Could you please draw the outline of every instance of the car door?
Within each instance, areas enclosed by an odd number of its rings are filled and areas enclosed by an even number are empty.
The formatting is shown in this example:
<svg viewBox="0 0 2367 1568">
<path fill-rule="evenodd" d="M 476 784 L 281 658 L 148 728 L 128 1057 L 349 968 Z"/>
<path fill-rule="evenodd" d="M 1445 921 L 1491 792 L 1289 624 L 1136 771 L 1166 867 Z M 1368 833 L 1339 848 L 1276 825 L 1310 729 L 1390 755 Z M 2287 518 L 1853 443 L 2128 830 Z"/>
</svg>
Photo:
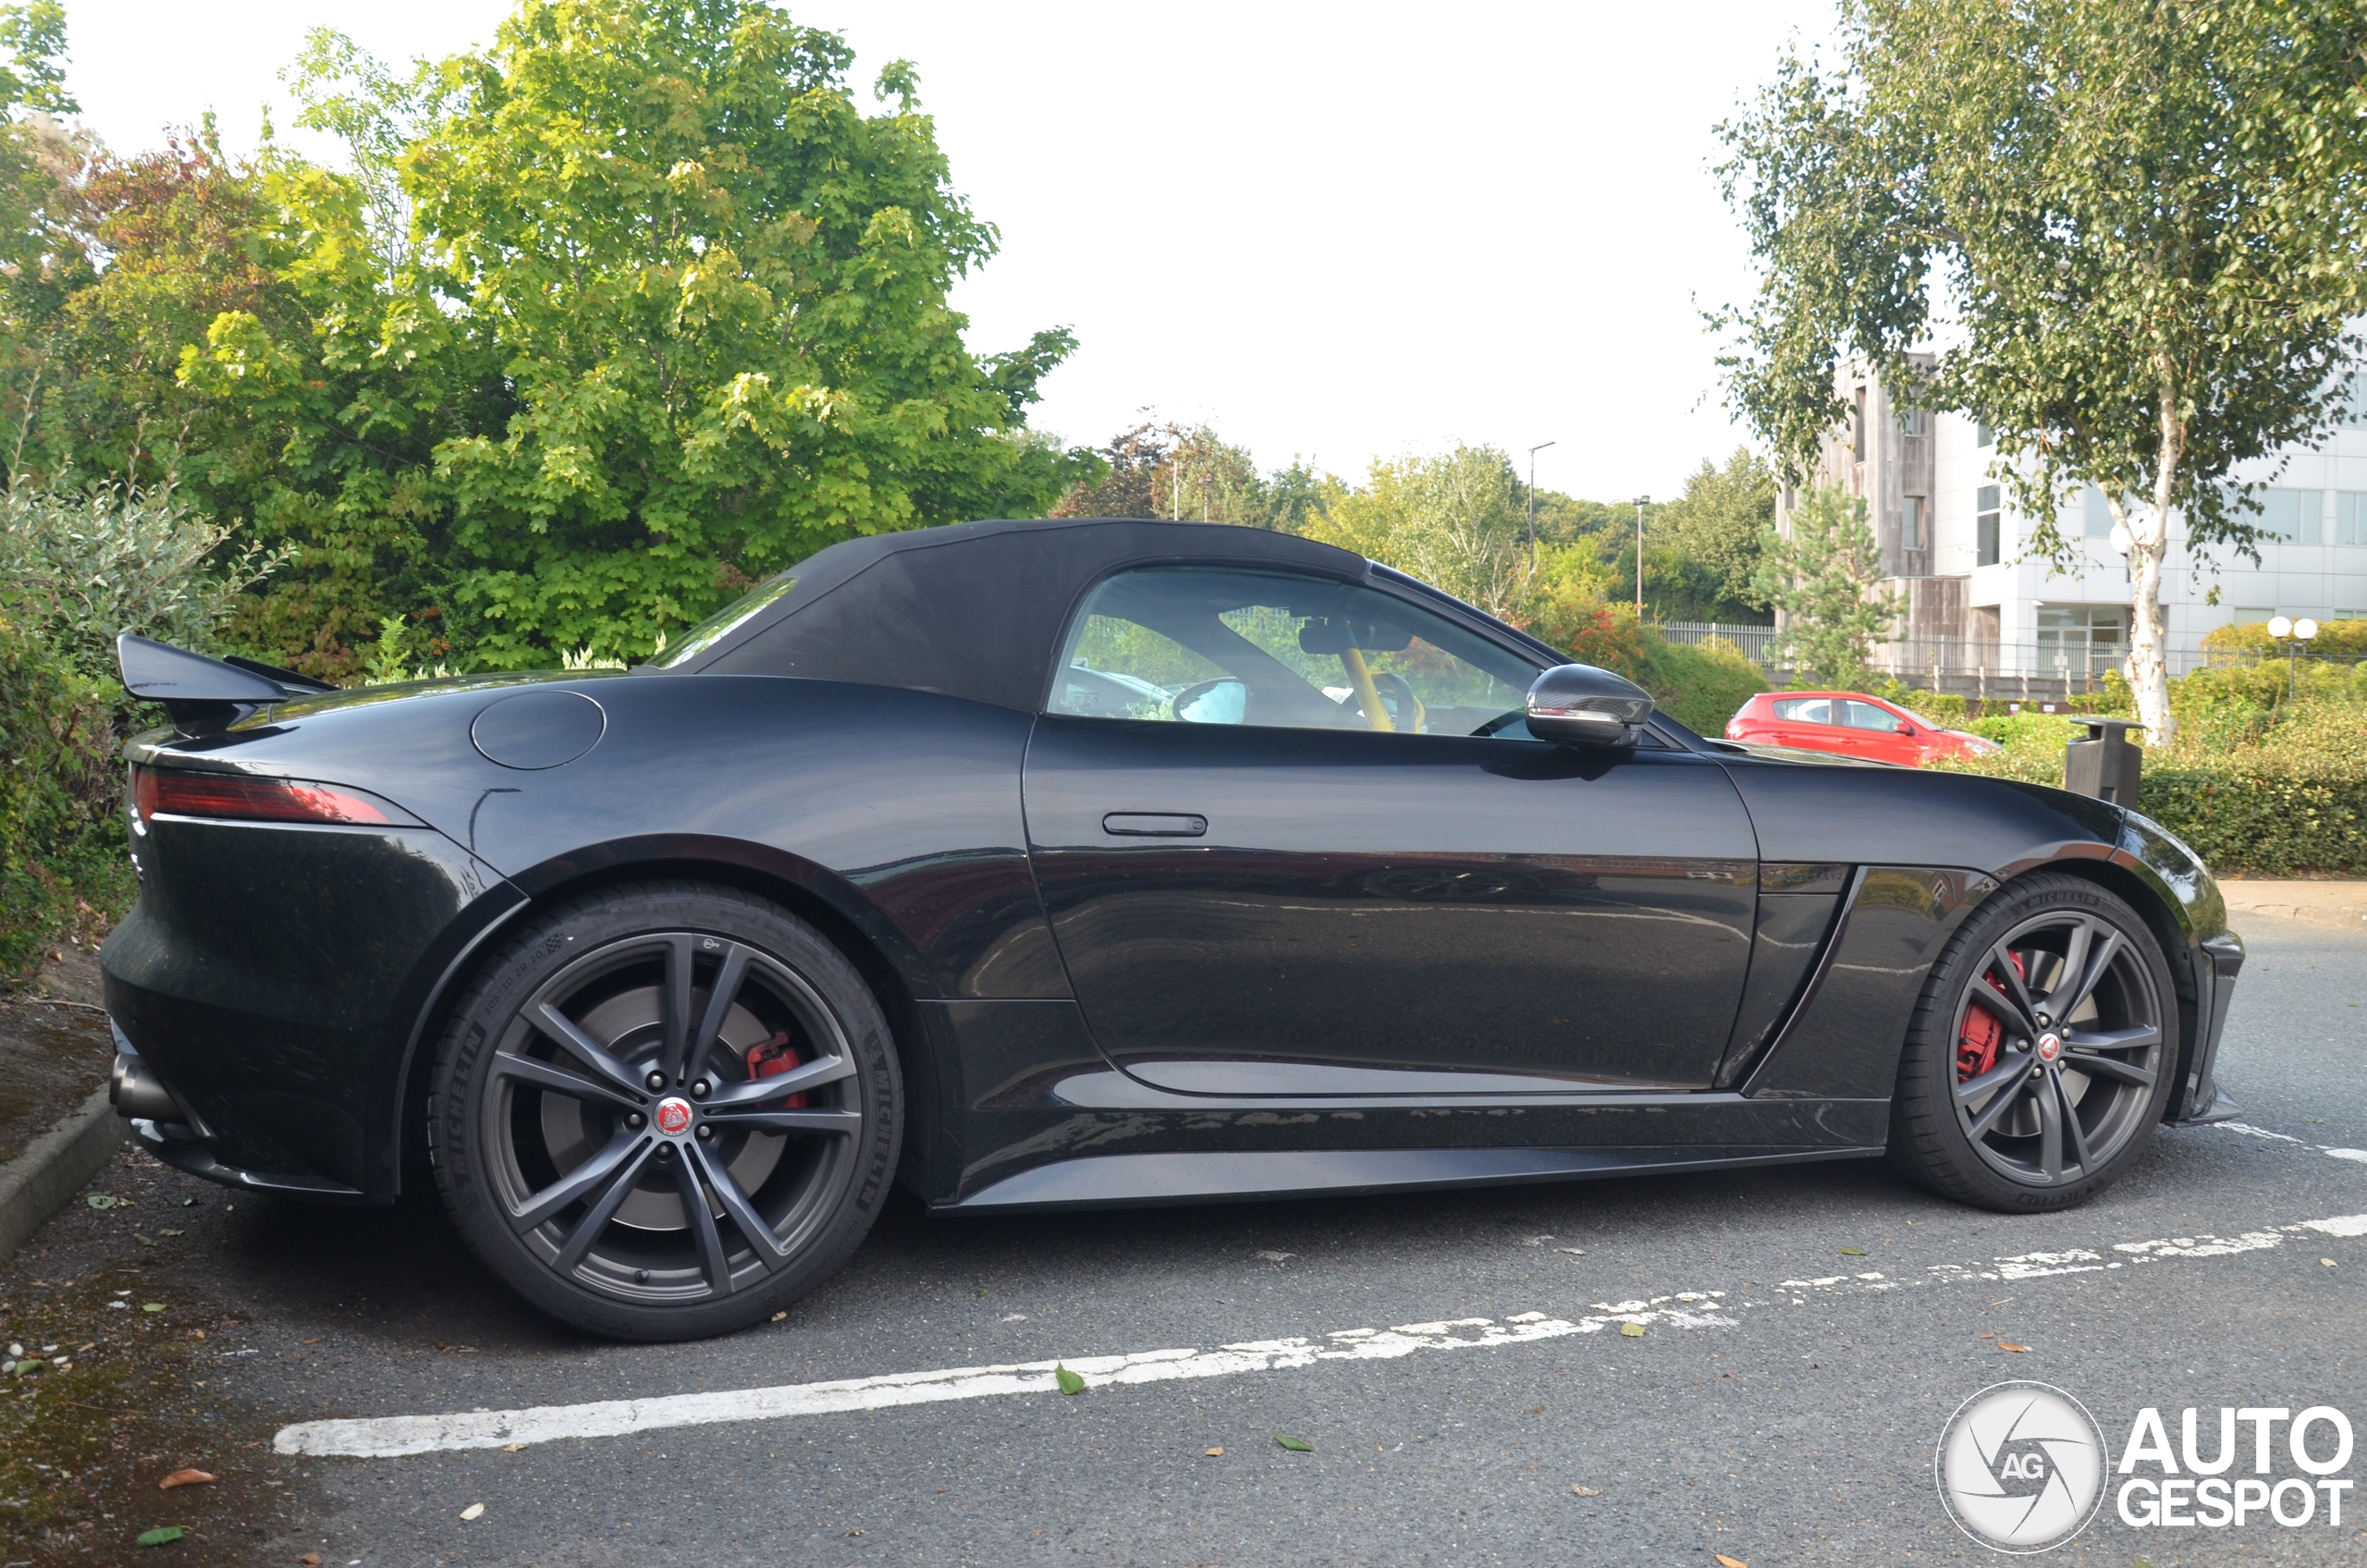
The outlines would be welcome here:
<svg viewBox="0 0 2367 1568">
<path fill-rule="evenodd" d="M 1899 733 L 1899 727 L 1906 722 L 1903 716 L 1872 702 L 1852 699 L 1838 703 L 1854 753 L 1883 762 L 1914 766 L 1920 759 L 1920 749 L 1915 737 Z"/>
<path fill-rule="evenodd" d="M 1826 696 L 1777 697 L 1771 704 L 1775 717 L 1774 741 L 1780 745 L 1828 751 L 1836 749 L 1836 727 L 1832 724 L 1833 700 Z"/>
<path fill-rule="evenodd" d="M 1735 790 L 1712 758 L 1673 748 L 1618 753 L 1565 749 L 1527 738 L 1518 707 L 1535 665 L 1448 618 L 1367 586 L 1273 573 L 1175 567 L 1128 571 L 1103 583 L 1080 609 L 1026 761 L 1024 790 L 1032 862 L 1076 997 L 1098 1042 L 1122 1069 L 1165 1088 L 1219 1094 L 1354 1094 L 1707 1085 L 1740 999 L 1754 913 L 1757 844 Z M 1155 686 L 1168 696 L 1099 717 L 1110 676 Z"/>
</svg>

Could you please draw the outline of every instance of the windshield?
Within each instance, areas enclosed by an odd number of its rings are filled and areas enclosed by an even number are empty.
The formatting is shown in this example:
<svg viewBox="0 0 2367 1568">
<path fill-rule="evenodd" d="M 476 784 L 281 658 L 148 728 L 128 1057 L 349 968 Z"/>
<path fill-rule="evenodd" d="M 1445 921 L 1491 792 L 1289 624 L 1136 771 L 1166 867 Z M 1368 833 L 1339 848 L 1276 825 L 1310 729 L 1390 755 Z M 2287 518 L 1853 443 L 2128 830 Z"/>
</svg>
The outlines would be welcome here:
<svg viewBox="0 0 2367 1568">
<path fill-rule="evenodd" d="M 702 655 L 796 586 L 797 577 L 784 572 L 762 583 L 723 609 L 691 629 L 679 643 L 673 644 L 649 661 L 652 668 L 676 668 Z"/>
</svg>

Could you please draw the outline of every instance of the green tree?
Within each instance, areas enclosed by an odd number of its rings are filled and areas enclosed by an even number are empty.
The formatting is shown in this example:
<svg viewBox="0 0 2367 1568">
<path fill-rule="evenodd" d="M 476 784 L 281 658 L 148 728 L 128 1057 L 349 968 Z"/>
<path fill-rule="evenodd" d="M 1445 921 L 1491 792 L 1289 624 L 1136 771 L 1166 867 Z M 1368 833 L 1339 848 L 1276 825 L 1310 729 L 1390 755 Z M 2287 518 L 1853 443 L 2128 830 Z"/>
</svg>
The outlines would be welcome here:
<svg viewBox="0 0 2367 1568">
<path fill-rule="evenodd" d="M 1754 585 L 1763 535 L 1773 522 L 1776 483 L 1772 469 L 1745 447 L 1738 447 L 1722 469 L 1704 459 L 1698 471 L 1687 477 L 1683 494 L 1661 510 L 1647 534 L 1682 563 L 1688 578 L 1698 572 L 1710 590 L 1709 620 L 1743 622 L 1753 619 L 1766 606 Z"/>
<path fill-rule="evenodd" d="M 1761 535 L 1759 565 L 1752 584 L 1756 598 L 1782 612 L 1776 654 L 1798 674 L 1813 673 L 1826 686 L 1858 690 L 1868 681 L 1870 644 L 1890 637 L 1903 600 L 1874 591 L 1883 576 L 1879 548 L 1863 501 L 1834 486 L 1821 486 L 1807 495 L 1791 517 L 1792 533 L 1785 538 L 1770 526 Z"/>
<path fill-rule="evenodd" d="M 1791 55 L 1748 114 L 1721 129 L 1734 157 L 1722 171 L 1762 273 L 1757 300 L 1719 318 L 1740 337 L 1726 359 L 1733 401 L 1797 472 L 1844 413 L 1834 382 L 1838 354 L 1859 355 L 1923 406 L 1970 411 L 1996 430 L 2001 475 L 2029 516 L 2050 520 L 2072 486 L 2098 484 L 2128 529 L 2135 607 L 2128 675 L 2153 739 L 2172 733 L 2159 589 L 2172 511 L 2183 513 L 2192 550 L 2254 536 L 2224 483 L 2233 465 L 2327 431 L 2366 278 L 2367 8 L 2345 0 L 1844 0 L 1838 71 Z M 1919 376 L 1906 360 L 1946 321 L 1934 368 Z M 2028 549 L 2060 560 L 2069 545 L 2042 521 Z"/>
<path fill-rule="evenodd" d="M 1521 592 L 1521 577 L 1526 559 L 1526 525 L 1515 472 L 1508 456 L 1494 447 L 1459 447 L 1450 453 L 1373 461 L 1364 485 L 1335 499 L 1307 533 L 1407 571 L 1500 617 L 1513 609 Z"/>
<path fill-rule="evenodd" d="M 505 418 L 435 447 L 436 472 L 451 495 L 452 599 L 479 622 L 478 658 L 499 665 L 540 663 L 555 646 L 637 655 L 747 581 L 839 538 L 1049 504 L 1056 477 L 1018 434 L 1036 381 L 1067 350 L 1066 336 L 1039 337 L 1015 358 L 981 361 L 962 343 L 966 320 L 945 304 L 950 283 L 993 254 L 997 236 L 956 194 L 908 63 L 891 63 L 877 80 L 887 111 L 865 114 L 844 85 L 853 51 L 838 34 L 795 25 L 765 0 L 523 0 L 486 53 L 448 60 L 434 74 L 435 112 L 404 153 L 403 178 L 423 259 L 507 394 Z"/>
</svg>

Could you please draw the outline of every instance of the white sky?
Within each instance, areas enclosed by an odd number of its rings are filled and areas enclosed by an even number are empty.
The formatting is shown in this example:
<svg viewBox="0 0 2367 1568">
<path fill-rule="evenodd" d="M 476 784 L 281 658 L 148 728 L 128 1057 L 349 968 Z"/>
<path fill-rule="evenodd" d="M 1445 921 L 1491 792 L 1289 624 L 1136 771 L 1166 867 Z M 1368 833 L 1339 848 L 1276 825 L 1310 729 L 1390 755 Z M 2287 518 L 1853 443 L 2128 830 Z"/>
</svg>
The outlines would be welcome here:
<svg viewBox="0 0 2367 1568">
<path fill-rule="evenodd" d="M 1149 407 L 1163 418 L 1209 422 L 1271 469 L 1300 454 L 1352 477 L 1373 457 L 1469 442 L 1520 451 L 1539 442 L 1539 484 L 1595 499 L 1672 495 L 1704 456 L 1723 459 L 1742 435 L 1724 414 L 1700 310 L 1743 297 L 1749 286 L 1741 238 L 1711 178 L 1714 124 L 1768 76 L 1787 35 L 1826 36 L 1828 0 L 1684 0 L 1667 5 L 1203 3 L 1191 8 L 1010 0 L 815 0 L 789 7 L 799 21 L 843 31 L 857 49 L 863 91 L 889 59 L 913 58 L 957 184 L 1003 235 L 1002 252 L 955 295 L 982 352 L 1017 346 L 1040 325 L 1072 325 L 1083 346 L 1048 383 L 1032 422 L 1073 442 L 1098 444 Z M 67 0 L 71 84 L 92 126 L 117 149 L 142 149 L 213 107 L 231 145 L 248 146 L 266 100 L 285 137 L 292 118 L 276 79 L 311 26 L 334 25 L 390 63 L 488 42 L 505 0 L 244 1 L 233 7 L 154 0 Z"/>
</svg>

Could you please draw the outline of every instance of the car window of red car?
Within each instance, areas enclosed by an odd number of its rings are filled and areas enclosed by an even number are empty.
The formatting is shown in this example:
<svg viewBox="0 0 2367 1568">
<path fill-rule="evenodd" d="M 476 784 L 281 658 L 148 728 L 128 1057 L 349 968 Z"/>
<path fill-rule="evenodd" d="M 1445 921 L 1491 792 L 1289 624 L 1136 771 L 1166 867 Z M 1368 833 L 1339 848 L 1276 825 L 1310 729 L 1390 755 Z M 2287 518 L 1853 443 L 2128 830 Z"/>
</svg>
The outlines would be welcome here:
<svg viewBox="0 0 2367 1568">
<path fill-rule="evenodd" d="M 1875 704 L 1860 701 L 1846 701 L 1841 704 L 1845 716 L 1842 722 L 1850 728 L 1888 732 L 1895 732 L 1901 719 L 1897 715 Z"/>
<path fill-rule="evenodd" d="M 1831 699 L 1820 698 L 1778 698 L 1772 704 L 1775 719 L 1783 722 L 1833 724 Z"/>
</svg>

